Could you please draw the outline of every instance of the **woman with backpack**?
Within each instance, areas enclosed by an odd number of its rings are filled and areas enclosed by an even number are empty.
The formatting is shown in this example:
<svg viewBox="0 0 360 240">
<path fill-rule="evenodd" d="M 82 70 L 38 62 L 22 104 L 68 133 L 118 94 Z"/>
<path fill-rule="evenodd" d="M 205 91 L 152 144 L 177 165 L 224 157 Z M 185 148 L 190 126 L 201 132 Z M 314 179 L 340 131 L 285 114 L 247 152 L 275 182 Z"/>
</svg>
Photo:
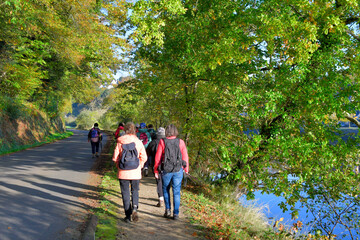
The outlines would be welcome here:
<svg viewBox="0 0 360 240">
<path fill-rule="evenodd" d="M 173 195 L 173 219 L 177 221 L 179 217 L 180 197 L 181 186 L 183 177 L 184 170 L 186 174 L 189 172 L 189 164 L 188 155 L 185 143 L 182 139 L 177 138 L 178 134 L 177 128 L 172 124 L 171 124 L 165 128 L 165 134 L 166 138 L 160 140 L 155 157 L 154 173 L 156 178 L 159 179 L 159 174 L 161 175 L 163 187 L 163 191 L 165 204 L 165 212 L 164 217 L 169 218 L 171 217 L 170 187 L 172 187 Z M 159 172 L 159 166 L 161 171 Z"/>
<path fill-rule="evenodd" d="M 90 130 L 88 134 L 88 142 L 91 142 L 92 151 L 92 155 L 93 159 L 96 155 L 97 158 L 99 156 L 98 151 L 99 153 L 99 146 L 100 142 L 102 139 L 102 135 L 100 130 L 98 127 L 98 123 L 94 123 L 94 127 L 91 129 Z"/>
<path fill-rule="evenodd" d="M 147 160 L 146 150 L 143 144 L 140 140 L 136 135 L 136 128 L 133 122 L 129 122 L 124 126 L 124 130 L 126 134 L 118 138 L 117 137 L 117 141 L 112 160 L 115 162 L 118 169 L 118 177 L 120 185 L 125 215 L 124 221 L 128 223 L 132 221 L 138 221 L 138 214 L 137 214 L 139 199 L 139 187 L 141 176 L 141 170 Z M 131 197 L 130 194 L 130 185 L 131 187 Z M 130 203 L 130 199 L 132 200 Z"/>
</svg>

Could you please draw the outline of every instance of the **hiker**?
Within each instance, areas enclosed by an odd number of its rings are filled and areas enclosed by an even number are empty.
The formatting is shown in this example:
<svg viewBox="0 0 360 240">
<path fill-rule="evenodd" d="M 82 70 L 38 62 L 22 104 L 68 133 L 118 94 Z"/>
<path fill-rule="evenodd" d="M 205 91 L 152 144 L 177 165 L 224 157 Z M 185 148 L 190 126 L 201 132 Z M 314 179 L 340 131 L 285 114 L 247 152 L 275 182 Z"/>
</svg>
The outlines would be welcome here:
<svg viewBox="0 0 360 240">
<path fill-rule="evenodd" d="M 146 149 L 149 144 L 151 141 L 152 140 L 145 123 L 140 123 L 138 131 L 136 134 L 137 136 L 142 142 Z M 148 174 L 149 162 L 147 161 L 144 166 L 143 172 L 144 170 L 144 174 L 147 178 Z"/>
<path fill-rule="evenodd" d="M 91 128 L 88 134 L 88 142 L 91 142 L 92 152 L 92 156 L 94 159 L 95 155 L 97 157 L 99 157 L 99 145 L 102 140 L 102 134 L 99 128 L 98 127 L 98 123 L 94 123 L 94 125 L 92 129 Z"/>
<path fill-rule="evenodd" d="M 166 138 L 161 139 L 159 143 L 155 158 L 154 172 L 157 179 L 162 178 L 163 190 L 165 206 L 165 212 L 164 217 L 168 218 L 172 217 L 171 216 L 170 187 L 172 187 L 173 195 L 173 219 L 178 221 L 179 217 L 180 197 L 181 184 L 183 178 L 184 170 L 187 175 L 189 171 L 189 164 L 188 155 L 185 143 L 182 139 L 177 138 L 178 132 L 177 128 L 172 124 L 171 124 L 165 128 L 165 134 Z M 161 170 L 159 174 L 159 166 Z"/>
<path fill-rule="evenodd" d="M 124 125 L 123 123 L 119 123 L 118 127 L 114 135 L 115 136 L 115 140 L 116 139 L 121 136 L 125 135 L 124 129 Z"/>
<path fill-rule="evenodd" d="M 152 124 L 149 124 L 147 127 L 147 128 L 152 140 L 156 139 L 156 131 L 154 129 Z"/>
<path fill-rule="evenodd" d="M 151 141 L 146 150 L 147 152 L 148 160 L 151 164 L 151 160 L 149 159 L 155 159 L 155 156 L 157 151 L 158 145 L 161 139 L 165 138 L 165 130 L 163 127 L 159 127 L 157 131 L 156 132 L 155 139 Z M 163 193 L 162 184 L 161 173 L 158 178 L 154 178 L 156 179 L 157 187 L 157 191 L 159 199 L 159 201 L 157 205 L 155 206 L 160 207 L 164 206 L 164 197 Z"/>
<path fill-rule="evenodd" d="M 136 128 L 133 122 L 128 122 L 124 127 L 125 135 L 118 138 L 117 141 L 112 160 L 115 162 L 118 169 L 118 173 L 117 175 L 119 180 L 125 214 L 124 222 L 128 223 L 134 220 L 134 222 L 138 221 L 138 215 L 139 191 L 139 187 L 141 176 L 141 170 L 143 166 L 147 159 L 145 148 L 143 144 L 136 135 Z M 131 187 L 131 197 L 130 194 L 130 185 Z M 132 201 L 130 203 L 130 196 Z"/>
</svg>

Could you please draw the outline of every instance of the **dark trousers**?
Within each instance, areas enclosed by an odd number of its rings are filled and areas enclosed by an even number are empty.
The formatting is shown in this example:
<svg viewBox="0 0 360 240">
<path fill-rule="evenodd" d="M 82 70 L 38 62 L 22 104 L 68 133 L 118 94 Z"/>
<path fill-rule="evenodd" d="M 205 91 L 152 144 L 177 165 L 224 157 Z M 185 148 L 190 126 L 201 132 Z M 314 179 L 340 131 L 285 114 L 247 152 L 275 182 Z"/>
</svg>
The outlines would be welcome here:
<svg viewBox="0 0 360 240">
<path fill-rule="evenodd" d="M 139 186 L 140 180 L 125 180 L 119 179 L 121 192 L 123 201 L 124 211 L 125 209 L 125 214 L 128 219 L 131 215 L 133 210 L 138 208 L 139 196 Z M 131 203 L 130 200 L 130 184 L 131 186 Z"/>
<path fill-rule="evenodd" d="M 99 141 L 97 142 L 92 142 L 91 140 L 92 154 L 96 154 L 94 153 L 99 151 Z"/>
<path fill-rule="evenodd" d="M 157 180 L 156 178 L 157 188 L 158 197 L 162 197 L 164 196 L 163 193 L 162 179 L 161 174 L 159 174 L 159 178 Z"/>
<path fill-rule="evenodd" d="M 149 155 L 147 160 L 144 165 L 144 168 L 148 168 L 152 166 L 152 156 Z"/>
</svg>

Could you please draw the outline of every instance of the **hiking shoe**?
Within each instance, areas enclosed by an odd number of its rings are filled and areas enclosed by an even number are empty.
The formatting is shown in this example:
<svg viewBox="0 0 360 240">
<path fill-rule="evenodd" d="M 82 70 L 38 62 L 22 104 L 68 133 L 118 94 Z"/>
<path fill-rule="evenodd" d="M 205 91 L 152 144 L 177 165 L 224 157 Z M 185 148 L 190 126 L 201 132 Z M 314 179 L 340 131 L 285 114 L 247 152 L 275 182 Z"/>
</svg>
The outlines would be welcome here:
<svg viewBox="0 0 360 240">
<path fill-rule="evenodd" d="M 179 215 L 178 214 L 174 214 L 173 216 L 173 220 L 179 220 Z"/>
<path fill-rule="evenodd" d="M 166 209 L 164 215 L 165 218 L 170 218 L 171 216 L 171 209 Z"/>
<path fill-rule="evenodd" d="M 125 223 L 131 223 L 131 219 L 127 217 L 126 217 L 123 219 Z"/>
<path fill-rule="evenodd" d="M 138 214 L 136 210 L 133 210 L 133 212 L 131 216 L 133 222 L 137 222 L 138 220 Z"/>
<path fill-rule="evenodd" d="M 162 207 L 164 205 L 164 201 L 160 200 L 159 201 L 156 206 L 157 207 Z"/>
<path fill-rule="evenodd" d="M 144 168 L 143 171 L 144 176 L 147 177 L 148 175 L 148 168 Z"/>
</svg>

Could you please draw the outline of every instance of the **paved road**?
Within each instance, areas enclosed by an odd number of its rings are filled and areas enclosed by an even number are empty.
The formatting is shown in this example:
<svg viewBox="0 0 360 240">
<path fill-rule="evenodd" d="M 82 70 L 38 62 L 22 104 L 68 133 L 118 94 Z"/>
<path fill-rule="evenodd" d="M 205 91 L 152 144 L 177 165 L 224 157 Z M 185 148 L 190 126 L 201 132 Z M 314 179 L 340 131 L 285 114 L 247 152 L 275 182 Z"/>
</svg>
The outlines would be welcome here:
<svg viewBox="0 0 360 240">
<path fill-rule="evenodd" d="M 89 171 L 95 160 L 91 156 L 91 150 L 90 145 L 87 141 L 87 131 L 75 131 L 72 137 L 50 144 L 9 155 L 0 157 L 0 240 L 10 240 L 25 239 L 29 240 L 56 239 L 79 239 L 80 234 L 79 230 L 81 223 L 81 218 L 85 216 L 87 205 L 78 198 L 84 191 L 93 188 L 91 185 L 87 184 L 90 177 Z M 103 141 L 106 142 L 106 136 Z"/>
</svg>

